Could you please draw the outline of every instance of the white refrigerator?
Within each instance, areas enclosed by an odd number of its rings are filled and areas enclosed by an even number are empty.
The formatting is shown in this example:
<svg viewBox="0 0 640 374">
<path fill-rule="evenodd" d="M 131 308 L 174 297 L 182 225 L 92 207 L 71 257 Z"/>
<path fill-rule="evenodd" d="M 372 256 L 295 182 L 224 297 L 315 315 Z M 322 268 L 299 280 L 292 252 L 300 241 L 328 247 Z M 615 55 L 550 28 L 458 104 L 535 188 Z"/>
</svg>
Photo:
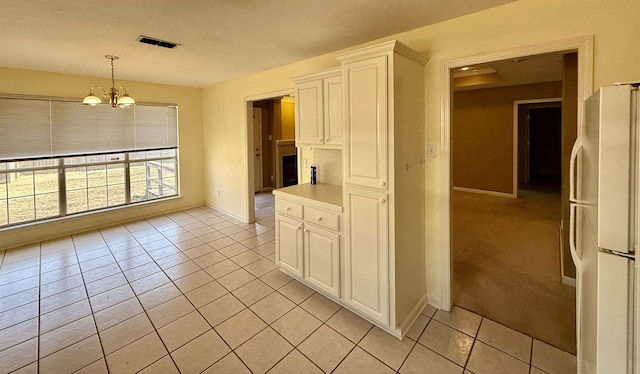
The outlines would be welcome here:
<svg viewBox="0 0 640 374">
<path fill-rule="evenodd" d="M 638 355 L 636 340 L 638 325 L 636 302 L 638 287 L 635 282 L 640 278 L 636 273 L 635 248 L 637 244 L 637 200 L 638 152 L 637 148 L 638 102 L 638 89 L 636 84 L 624 84 L 600 89 L 585 102 L 582 134 L 577 140 L 572 151 L 570 167 L 571 233 L 570 244 L 572 257 L 577 269 L 577 349 L 578 373 L 621 374 L 638 372 L 635 363 Z"/>
</svg>

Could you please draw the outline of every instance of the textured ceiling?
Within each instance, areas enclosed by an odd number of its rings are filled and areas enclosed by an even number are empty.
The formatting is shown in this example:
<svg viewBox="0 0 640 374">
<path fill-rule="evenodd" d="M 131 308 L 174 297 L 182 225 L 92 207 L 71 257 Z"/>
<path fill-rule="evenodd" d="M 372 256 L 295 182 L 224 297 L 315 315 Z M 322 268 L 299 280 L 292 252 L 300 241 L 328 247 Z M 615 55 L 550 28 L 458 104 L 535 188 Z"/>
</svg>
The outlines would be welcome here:
<svg viewBox="0 0 640 374">
<path fill-rule="evenodd" d="M 182 0 L 122 0 L 100 1 L 74 0 L 0 0 L 0 66 L 104 77 L 110 74 L 109 63 L 103 55 L 112 54 L 121 57 L 116 63 L 116 78 L 186 86 L 203 87 L 366 42 L 397 33 L 508 3 L 516 0 Z M 136 39 L 140 34 L 182 44 L 173 50 L 138 43 Z"/>
</svg>

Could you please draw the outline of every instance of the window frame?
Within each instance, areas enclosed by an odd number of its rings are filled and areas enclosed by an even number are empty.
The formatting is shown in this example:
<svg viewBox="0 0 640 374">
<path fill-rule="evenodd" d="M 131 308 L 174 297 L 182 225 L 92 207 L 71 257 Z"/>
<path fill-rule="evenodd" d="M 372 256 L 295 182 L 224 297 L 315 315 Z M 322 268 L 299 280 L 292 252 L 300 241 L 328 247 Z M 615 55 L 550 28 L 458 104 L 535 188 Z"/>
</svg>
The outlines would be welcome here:
<svg viewBox="0 0 640 374">
<path fill-rule="evenodd" d="M 58 190 L 57 188 L 59 210 L 57 215 L 40 218 L 37 218 L 36 198 L 37 194 L 35 187 L 30 195 L 24 195 L 33 197 L 33 219 L 11 223 L 9 205 L 9 183 L 6 177 L 1 183 L 5 185 L 6 196 L 0 198 L 0 204 L 6 204 L 6 224 L 0 224 L 0 231 L 30 224 L 56 220 L 91 214 L 117 209 L 121 209 L 138 205 L 180 198 L 179 147 L 169 147 L 167 148 L 129 151 L 120 151 L 71 155 L 55 157 L 28 158 L 0 161 L 0 164 L 4 164 L 45 160 L 57 160 L 57 166 L 52 166 L 9 168 L 0 169 L 0 175 L 23 172 L 32 172 L 35 185 L 35 172 L 43 170 L 57 170 Z M 121 204 L 77 211 L 70 213 L 68 211 L 66 173 L 68 169 L 95 166 L 104 166 L 107 171 L 109 165 L 124 165 L 124 178 L 125 202 Z M 161 165 L 163 160 L 172 160 L 174 165 L 175 192 L 171 194 L 131 201 L 131 179 L 130 166 L 134 163 L 160 161 Z M 80 157 L 105 156 L 112 154 L 124 154 L 123 160 L 109 160 L 102 162 L 70 163 L 65 163 L 65 159 Z M 130 159 L 130 154 L 144 154 L 157 151 L 173 151 L 173 155 L 168 156 L 146 157 Z M 147 172 L 145 182 L 154 179 Z M 108 189 L 109 183 L 107 178 L 104 187 Z M 83 189 L 89 190 L 88 183 Z"/>
</svg>

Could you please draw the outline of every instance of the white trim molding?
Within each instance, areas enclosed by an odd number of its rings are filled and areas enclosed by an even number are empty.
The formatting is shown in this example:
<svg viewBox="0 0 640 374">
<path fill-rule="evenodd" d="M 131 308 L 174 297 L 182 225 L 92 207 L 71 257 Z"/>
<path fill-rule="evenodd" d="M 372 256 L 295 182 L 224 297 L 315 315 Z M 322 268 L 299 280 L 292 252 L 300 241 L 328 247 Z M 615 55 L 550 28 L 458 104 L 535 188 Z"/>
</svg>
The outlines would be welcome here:
<svg viewBox="0 0 640 374">
<path fill-rule="evenodd" d="M 496 196 L 501 197 L 513 198 L 517 198 L 517 195 L 503 192 L 501 192 L 486 190 L 477 189 L 462 187 L 457 187 L 455 186 L 451 188 L 455 191 L 466 192 L 480 194 Z"/>
<path fill-rule="evenodd" d="M 440 286 L 442 305 L 442 310 L 451 310 L 453 303 L 453 259 L 451 245 L 451 192 L 452 188 L 451 169 L 451 107 L 452 101 L 451 86 L 451 71 L 460 67 L 547 53 L 562 52 L 578 52 L 578 134 L 582 131 L 583 114 L 582 107 L 584 101 L 593 91 L 593 53 L 594 35 L 588 35 L 563 40 L 551 41 L 539 44 L 520 47 L 478 55 L 452 59 L 443 61 L 441 65 L 441 153 L 440 165 L 441 181 L 439 194 L 440 228 Z M 438 295 L 431 295 L 430 298 L 437 299 Z"/>
<path fill-rule="evenodd" d="M 519 155 L 518 150 L 519 141 L 518 122 L 519 118 L 518 117 L 519 105 L 535 104 L 550 103 L 555 103 L 559 102 L 562 103 L 562 97 L 558 98 L 547 98 L 535 99 L 519 100 L 515 100 L 513 106 L 513 191 L 514 197 L 517 197 L 518 185 L 518 159 Z"/>
</svg>

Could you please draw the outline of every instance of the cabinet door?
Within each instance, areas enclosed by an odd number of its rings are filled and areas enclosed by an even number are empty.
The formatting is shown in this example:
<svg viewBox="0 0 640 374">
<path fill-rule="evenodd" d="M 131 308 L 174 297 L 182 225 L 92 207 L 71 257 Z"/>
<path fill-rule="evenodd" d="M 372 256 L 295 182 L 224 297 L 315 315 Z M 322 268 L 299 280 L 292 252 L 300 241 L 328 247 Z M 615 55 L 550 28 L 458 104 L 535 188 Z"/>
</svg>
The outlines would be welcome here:
<svg viewBox="0 0 640 374">
<path fill-rule="evenodd" d="M 301 83 L 296 86 L 296 105 L 295 103 L 296 116 L 295 120 L 296 126 L 296 146 L 307 145 L 311 146 L 322 145 L 324 136 L 323 131 L 323 95 L 322 91 L 324 82 L 320 79 L 312 81 Z"/>
<path fill-rule="evenodd" d="M 304 231 L 305 243 L 304 247 L 305 269 L 305 279 L 319 288 L 334 296 L 339 297 L 339 254 L 340 240 L 339 235 L 307 224 Z"/>
<path fill-rule="evenodd" d="M 325 112 L 324 119 L 324 145 L 330 148 L 339 148 L 342 146 L 343 130 L 343 106 L 343 95 L 342 76 L 328 77 L 324 81 L 324 108 Z"/>
<path fill-rule="evenodd" d="M 346 231 L 345 265 L 346 302 L 372 318 L 385 324 L 389 324 L 389 285 L 388 232 L 389 228 L 387 194 L 349 188 L 345 188 L 347 226 Z"/>
<path fill-rule="evenodd" d="M 302 223 L 298 221 L 277 215 L 276 216 L 276 249 L 275 254 L 276 264 L 293 274 L 302 278 L 303 276 L 303 236 Z"/>
<path fill-rule="evenodd" d="M 345 91 L 345 136 L 344 140 L 345 162 L 345 183 L 386 189 L 387 183 L 387 141 L 388 137 L 387 68 L 387 55 L 343 65 Z"/>
</svg>

